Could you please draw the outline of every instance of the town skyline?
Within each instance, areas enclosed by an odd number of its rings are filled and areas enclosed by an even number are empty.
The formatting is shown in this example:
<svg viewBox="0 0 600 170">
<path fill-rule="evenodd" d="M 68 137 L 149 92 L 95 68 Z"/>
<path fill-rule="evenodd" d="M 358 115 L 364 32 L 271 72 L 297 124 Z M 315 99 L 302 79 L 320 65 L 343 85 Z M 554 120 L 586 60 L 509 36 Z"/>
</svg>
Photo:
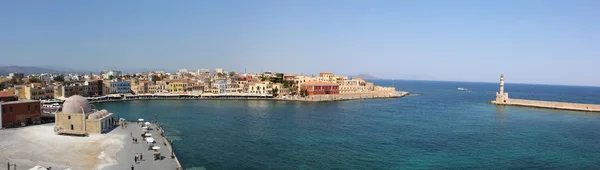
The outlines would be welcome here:
<svg viewBox="0 0 600 170">
<path fill-rule="evenodd" d="M 571 2 L 555 0 L 547 1 L 454 1 L 450 2 L 398 1 L 284 1 L 192 1 L 164 2 L 151 0 L 140 3 L 135 1 L 114 3 L 86 2 L 41 2 L 31 3 L 22 1 L 2 2 L 0 21 L 7 26 L 0 29 L 0 58 L 6 65 L 49 65 L 84 70 L 139 68 L 154 68 L 175 70 L 181 68 L 210 68 L 219 67 L 237 71 L 247 68 L 249 72 L 272 71 L 299 73 L 325 70 L 342 74 L 367 74 L 389 79 L 495 82 L 497 76 L 503 73 L 510 77 L 510 82 L 544 84 L 600 86 L 600 79 L 593 78 L 598 70 L 595 64 L 600 62 L 599 53 L 596 48 L 600 42 L 600 23 L 595 22 L 600 14 L 594 7 L 599 5 L 597 1 L 583 1 Z"/>
</svg>

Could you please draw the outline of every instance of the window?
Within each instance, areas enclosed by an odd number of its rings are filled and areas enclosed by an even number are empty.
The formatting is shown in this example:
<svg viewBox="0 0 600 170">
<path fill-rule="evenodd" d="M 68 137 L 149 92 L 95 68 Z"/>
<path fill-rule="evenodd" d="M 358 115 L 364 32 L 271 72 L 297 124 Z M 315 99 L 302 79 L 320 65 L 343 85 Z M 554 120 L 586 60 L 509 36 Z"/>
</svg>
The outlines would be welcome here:
<svg viewBox="0 0 600 170">
<path fill-rule="evenodd" d="M 71 118 L 71 116 L 68 116 L 69 121 Z"/>
<path fill-rule="evenodd" d="M 2 111 L 3 113 L 7 111 L 6 110 L 5 108 L 2 108 Z"/>
<path fill-rule="evenodd" d="M 38 110 L 39 108 L 39 106 L 37 104 L 35 107 L 35 110 Z"/>
<path fill-rule="evenodd" d="M 28 105 L 28 111 L 31 111 L 31 107 L 32 106 Z"/>
<path fill-rule="evenodd" d="M 12 105 L 10 108 L 9 106 L 9 111 L 12 112 L 13 112 L 13 110 Z"/>
<path fill-rule="evenodd" d="M 75 129 L 74 128 L 73 124 L 71 124 L 70 127 L 71 130 Z"/>
</svg>

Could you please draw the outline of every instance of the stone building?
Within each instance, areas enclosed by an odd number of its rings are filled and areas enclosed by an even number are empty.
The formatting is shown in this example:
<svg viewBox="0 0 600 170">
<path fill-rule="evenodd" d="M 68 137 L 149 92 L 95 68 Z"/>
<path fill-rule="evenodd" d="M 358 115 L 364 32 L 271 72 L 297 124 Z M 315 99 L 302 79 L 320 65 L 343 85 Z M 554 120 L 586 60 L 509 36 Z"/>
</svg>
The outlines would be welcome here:
<svg viewBox="0 0 600 170">
<path fill-rule="evenodd" d="M 107 132 L 112 129 L 115 125 L 115 119 L 112 113 L 110 113 L 106 110 L 98 110 L 92 105 L 83 97 L 78 95 L 74 95 L 66 99 L 62 107 L 62 112 L 56 113 L 55 121 L 56 131 L 59 135 L 60 134 L 83 135 L 91 133 L 103 133 Z"/>
<path fill-rule="evenodd" d="M 41 120 L 41 102 L 34 100 L 12 100 L 14 101 L 0 102 L 0 127 L 15 127 L 22 126 L 26 125 L 39 124 Z M 16 95 L 11 98 L 16 99 Z"/>
<path fill-rule="evenodd" d="M 338 94 L 340 93 L 339 88 L 339 84 L 335 83 L 327 82 L 308 82 L 304 83 L 301 83 L 300 85 L 300 89 L 306 89 L 309 95 L 314 95 L 333 94 Z"/>
</svg>

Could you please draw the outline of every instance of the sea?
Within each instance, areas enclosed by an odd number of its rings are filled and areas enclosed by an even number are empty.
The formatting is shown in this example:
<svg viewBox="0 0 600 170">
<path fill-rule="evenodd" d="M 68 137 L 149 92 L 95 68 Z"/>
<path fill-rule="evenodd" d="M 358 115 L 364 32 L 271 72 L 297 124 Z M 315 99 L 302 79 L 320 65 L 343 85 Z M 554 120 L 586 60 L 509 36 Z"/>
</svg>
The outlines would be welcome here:
<svg viewBox="0 0 600 170">
<path fill-rule="evenodd" d="M 133 101 L 95 104 L 97 108 L 106 109 L 129 121 L 143 118 L 147 120 L 155 119 L 164 126 L 167 135 L 173 142 L 175 151 L 185 169 L 206 169 L 210 170 L 231 169 L 239 170 L 250 169 L 345 169 L 569 169 L 600 169 L 600 113 L 568 111 L 510 106 L 497 106 L 486 103 L 494 99 L 499 87 L 498 83 L 446 82 L 439 81 L 372 80 L 376 85 L 395 86 L 397 90 L 408 91 L 412 95 L 401 98 L 360 100 L 316 103 L 287 101 L 245 100 L 173 100 Z M 515 84 L 506 83 L 505 90 L 514 98 L 600 104 L 600 87 Z M 469 90 L 459 92 L 458 86 Z"/>
</svg>

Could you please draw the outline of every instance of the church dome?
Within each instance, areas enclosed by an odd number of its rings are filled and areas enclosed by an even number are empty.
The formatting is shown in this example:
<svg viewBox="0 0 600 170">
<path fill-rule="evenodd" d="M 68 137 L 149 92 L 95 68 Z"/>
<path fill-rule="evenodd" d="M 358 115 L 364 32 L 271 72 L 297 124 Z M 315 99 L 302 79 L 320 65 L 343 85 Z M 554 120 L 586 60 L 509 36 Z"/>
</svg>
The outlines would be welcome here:
<svg viewBox="0 0 600 170">
<path fill-rule="evenodd" d="M 88 101 L 84 97 L 77 95 L 73 95 L 65 100 L 64 104 L 63 102 L 62 111 L 64 113 L 83 113 L 82 111 L 82 107 L 85 113 L 89 113 L 91 111 L 91 107 Z"/>
</svg>

